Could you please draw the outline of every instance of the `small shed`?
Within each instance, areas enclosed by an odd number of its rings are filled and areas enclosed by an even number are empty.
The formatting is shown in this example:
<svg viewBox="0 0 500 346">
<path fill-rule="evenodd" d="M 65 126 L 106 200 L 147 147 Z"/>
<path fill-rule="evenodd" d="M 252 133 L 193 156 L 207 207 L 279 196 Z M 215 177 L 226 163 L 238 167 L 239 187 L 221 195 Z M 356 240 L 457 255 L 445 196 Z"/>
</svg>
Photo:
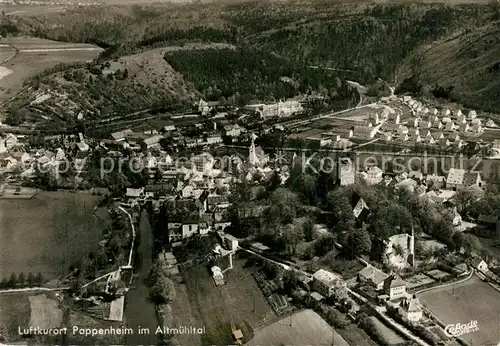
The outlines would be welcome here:
<svg viewBox="0 0 500 346">
<path fill-rule="evenodd" d="M 211 269 L 213 278 L 216 286 L 220 286 L 225 284 L 224 277 L 221 268 L 217 266 L 213 266 Z"/>
<path fill-rule="evenodd" d="M 232 334 L 233 338 L 237 343 L 242 344 L 243 340 L 243 334 L 241 330 L 239 328 L 238 330 L 234 330 Z"/>
</svg>

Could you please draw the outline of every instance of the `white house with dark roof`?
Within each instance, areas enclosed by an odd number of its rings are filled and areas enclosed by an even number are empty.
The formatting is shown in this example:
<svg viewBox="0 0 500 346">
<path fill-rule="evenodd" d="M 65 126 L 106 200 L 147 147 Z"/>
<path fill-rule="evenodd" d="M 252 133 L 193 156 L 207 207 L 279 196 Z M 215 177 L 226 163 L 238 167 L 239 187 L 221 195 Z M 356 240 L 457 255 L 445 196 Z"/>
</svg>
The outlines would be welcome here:
<svg viewBox="0 0 500 346">
<path fill-rule="evenodd" d="M 402 313 L 402 315 L 412 322 L 418 322 L 422 319 L 423 315 L 423 309 L 422 305 L 419 300 L 416 296 L 411 297 L 413 298 L 407 299 L 403 299 L 400 304 L 399 308 Z"/>
<path fill-rule="evenodd" d="M 482 187 L 484 182 L 483 181 L 480 173 L 478 172 L 466 172 L 464 175 L 463 183 L 463 187 L 468 187 L 473 186 Z"/>
<path fill-rule="evenodd" d="M 435 186 L 439 188 L 441 188 L 444 186 L 446 179 L 445 177 L 440 175 L 434 174 L 429 174 L 431 175 L 427 175 L 425 179 L 427 184 L 430 184 L 432 181 L 433 186 Z"/>
<path fill-rule="evenodd" d="M 407 295 L 406 290 L 406 283 L 402 280 L 398 278 L 397 279 L 394 275 L 389 277 L 384 281 L 384 288 L 386 292 L 389 296 L 389 300 L 392 301 L 399 299 L 406 298 Z"/>
<path fill-rule="evenodd" d="M 410 128 L 408 131 L 408 135 L 411 137 L 413 137 L 417 135 L 419 135 L 420 131 L 419 128 Z"/>
<path fill-rule="evenodd" d="M 482 259 L 477 257 L 471 261 L 471 264 L 473 268 L 482 272 L 484 272 L 488 271 L 488 266 L 486 262 Z"/>
<path fill-rule="evenodd" d="M 402 135 L 408 134 L 409 128 L 405 126 L 401 126 L 397 131 L 397 132 L 399 136 L 404 136 Z"/>
<path fill-rule="evenodd" d="M 435 140 L 439 140 L 443 138 L 444 138 L 444 134 L 441 132 L 434 132 L 432 135 Z"/>
<path fill-rule="evenodd" d="M 424 120 L 420 122 L 419 127 L 421 129 L 428 129 L 432 127 L 432 123 L 430 121 Z"/>
<path fill-rule="evenodd" d="M 127 134 L 129 134 L 133 132 L 131 129 L 127 129 L 121 131 L 115 132 L 110 135 L 112 140 L 119 141 L 124 141 L 126 138 Z"/>
<path fill-rule="evenodd" d="M 459 127 L 459 131 L 464 133 L 468 131 L 469 131 L 469 127 L 470 127 L 468 123 L 461 123 Z"/>
<path fill-rule="evenodd" d="M 475 110 L 471 110 L 468 114 L 468 119 L 471 120 L 476 118 L 477 116 L 477 112 Z"/>
<path fill-rule="evenodd" d="M 456 133 L 450 133 L 448 137 L 448 140 L 451 142 L 455 142 L 459 140 L 460 140 L 460 136 Z"/>
<path fill-rule="evenodd" d="M 160 146 L 160 142 L 164 137 L 161 135 L 154 135 L 144 139 L 141 144 L 143 150 L 149 150 L 155 148 L 159 148 Z"/>
<path fill-rule="evenodd" d="M 450 168 L 446 181 L 446 187 L 447 189 L 456 190 L 463 187 L 464 182 L 464 178 L 466 171 L 463 169 Z"/>
<path fill-rule="evenodd" d="M 454 131 L 456 130 L 456 126 L 454 122 L 450 121 L 452 122 L 447 122 L 444 128 L 446 132 L 447 131 Z"/>
<path fill-rule="evenodd" d="M 366 171 L 366 179 L 365 177 L 366 182 L 370 185 L 375 185 L 380 183 L 383 179 L 383 171 L 377 166 L 370 166 Z"/>
<path fill-rule="evenodd" d="M 425 129 L 420 131 L 420 135 L 422 139 L 432 138 L 432 134 L 429 129 Z"/>
<path fill-rule="evenodd" d="M 481 123 L 472 123 L 471 121 L 471 131 L 475 133 L 480 133 L 484 131 L 483 127 L 482 127 Z"/>
<path fill-rule="evenodd" d="M 446 138 L 442 138 L 438 140 L 438 142 L 439 146 L 443 148 L 446 148 L 451 145 L 450 144 L 449 140 Z"/>
<path fill-rule="evenodd" d="M 355 183 L 355 178 L 356 174 L 355 169 L 353 163 L 349 160 L 341 160 L 340 164 L 339 165 L 339 175 L 340 185 L 342 186 L 351 185 Z"/>
<path fill-rule="evenodd" d="M 422 120 L 421 118 L 417 117 L 410 119 L 407 121 L 407 125 L 411 127 L 418 127 Z"/>
</svg>

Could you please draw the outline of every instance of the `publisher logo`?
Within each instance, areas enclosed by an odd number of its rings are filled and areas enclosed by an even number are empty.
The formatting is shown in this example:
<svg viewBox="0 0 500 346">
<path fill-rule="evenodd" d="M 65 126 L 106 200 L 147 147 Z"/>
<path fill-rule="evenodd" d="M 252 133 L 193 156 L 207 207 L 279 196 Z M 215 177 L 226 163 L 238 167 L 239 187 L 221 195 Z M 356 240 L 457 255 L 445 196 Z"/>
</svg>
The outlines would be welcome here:
<svg viewBox="0 0 500 346">
<path fill-rule="evenodd" d="M 445 334 L 449 337 L 460 337 L 460 336 L 475 332 L 479 330 L 477 320 L 473 320 L 466 324 L 462 324 L 460 323 L 447 325 L 445 328 Z"/>
</svg>

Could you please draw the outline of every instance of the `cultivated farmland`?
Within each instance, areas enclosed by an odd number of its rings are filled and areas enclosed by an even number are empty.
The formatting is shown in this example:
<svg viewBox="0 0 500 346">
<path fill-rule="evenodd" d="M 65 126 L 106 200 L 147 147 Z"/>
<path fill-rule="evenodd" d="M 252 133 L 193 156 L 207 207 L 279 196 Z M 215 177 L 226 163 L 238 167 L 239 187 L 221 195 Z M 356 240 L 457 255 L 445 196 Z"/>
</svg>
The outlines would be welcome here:
<svg viewBox="0 0 500 346">
<path fill-rule="evenodd" d="M 186 287 L 190 302 L 182 302 L 178 299 L 172 305 L 172 310 L 176 320 L 176 325 L 192 325 L 196 327 L 206 326 L 206 333 L 203 337 L 205 343 L 212 344 L 229 344 L 233 343 L 231 335 L 231 324 L 242 329 L 246 341 L 251 335 L 251 330 L 269 321 L 274 320 L 276 316 L 258 287 L 252 275 L 254 268 L 244 268 L 245 260 L 235 259 L 234 268 L 224 273 L 226 285 L 216 287 L 206 267 L 197 266 L 189 269 L 186 274 Z M 227 268 L 227 263 L 217 264 L 223 269 Z M 183 344 L 184 339 L 180 336 L 179 341 Z M 186 294 L 181 295 L 187 299 Z M 190 308 L 185 308 L 188 303 Z M 184 314 L 180 315 L 181 310 Z"/>
<path fill-rule="evenodd" d="M 13 97 L 18 92 L 21 90 L 24 79 L 35 75 L 60 63 L 72 63 L 89 61 L 97 57 L 103 49 L 87 44 L 72 44 L 40 39 L 26 38 L 15 38 L 1 42 L 0 44 L 4 45 L 8 44 L 18 49 L 17 55 L 1 66 L 13 72 L 4 76 L 2 79 L 0 90 L 0 101 Z M 2 51 L 10 51 L 9 48 L 2 47 Z M 2 57 L 8 53 L 2 54 Z"/>
<path fill-rule="evenodd" d="M 479 331 L 469 334 L 463 336 L 463 339 L 473 345 L 496 345 L 500 340 L 500 316 L 498 312 L 500 311 L 500 292 L 497 291 L 488 284 L 473 276 L 471 279 L 463 283 L 457 284 L 453 289 L 453 285 L 424 292 L 418 296 L 426 307 L 446 325 L 460 323 L 468 323 L 472 320 L 477 320 Z"/>
<path fill-rule="evenodd" d="M 59 192 L 41 192 L 31 199 L 0 199 L 0 278 L 10 276 L 12 272 L 17 275 L 40 272 L 45 279 L 51 280 L 67 273 L 70 266 L 78 263 L 83 256 L 96 249 L 101 238 L 102 232 L 106 226 L 101 219 L 95 217 L 93 208 L 99 201 L 100 197 L 94 196 L 88 193 Z"/>
<path fill-rule="evenodd" d="M 56 300 L 48 298 L 45 294 L 41 294 L 37 295 L 29 296 L 30 306 L 31 308 L 30 321 L 29 325 L 47 329 L 60 327 L 62 320 L 62 312 L 59 308 Z"/>
<path fill-rule="evenodd" d="M 303 310 L 288 317 L 284 317 L 278 321 L 255 332 L 255 336 L 248 344 L 249 346 L 266 345 L 321 345 L 349 346 L 346 342 L 338 333 L 333 330 L 331 326 L 316 313 L 312 310 Z"/>
</svg>

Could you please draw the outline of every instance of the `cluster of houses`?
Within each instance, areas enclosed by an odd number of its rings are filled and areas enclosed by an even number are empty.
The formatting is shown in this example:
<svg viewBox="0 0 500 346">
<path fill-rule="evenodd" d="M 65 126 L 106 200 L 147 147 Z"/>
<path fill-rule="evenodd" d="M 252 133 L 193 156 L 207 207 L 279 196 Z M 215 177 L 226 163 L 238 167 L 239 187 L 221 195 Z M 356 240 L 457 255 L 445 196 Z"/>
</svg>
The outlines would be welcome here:
<svg viewBox="0 0 500 346">
<path fill-rule="evenodd" d="M 411 117 L 402 119 L 402 109 L 381 105 L 381 110 L 375 108 L 369 113 L 367 121 L 356 121 L 355 125 L 348 128 L 338 128 L 332 133 L 326 132 L 320 134 L 318 138 L 306 138 L 306 140 L 319 142 L 320 147 L 347 147 L 352 146 L 351 139 L 366 141 L 378 139 L 393 143 L 421 145 L 448 150 L 461 150 L 471 141 L 477 149 L 487 145 L 478 138 L 487 127 L 498 127 L 492 120 L 485 121 L 479 118 L 477 112 L 472 110 L 465 114 L 459 109 L 455 110 L 445 109 L 439 110 L 425 105 L 421 102 L 413 99 L 409 96 L 405 96 L 399 99 L 402 105 L 410 109 Z"/>
<path fill-rule="evenodd" d="M 168 138 L 168 142 L 177 144 L 176 146 L 182 145 L 187 148 L 193 148 L 213 145 L 222 143 L 224 138 L 237 138 L 247 130 L 237 124 L 227 124 L 223 126 L 221 130 L 217 130 L 217 123 L 214 121 L 212 129 L 206 129 L 204 123 L 198 123 L 193 126 L 199 134 L 186 135 L 178 128 L 174 125 L 169 125 L 165 126 L 159 131 L 154 130 L 141 132 L 135 131 L 128 129 L 112 133 L 109 139 L 101 141 L 102 145 L 108 148 L 118 150 L 129 149 L 137 151 L 148 151 L 161 148 L 161 141 Z"/>
<path fill-rule="evenodd" d="M 338 170 L 340 185 L 346 186 L 361 180 L 370 185 L 385 184 L 386 186 L 393 185 L 397 188 L 407 188 L 413 191 L 418 190 L 417 192 L 425 192 L 429 186 L 435 189 L 445 189 L 453 191 L 457 191 L 461 189 L 474 186 L 480 188 L 485 184 L 481 176 L 480 172 L 456 168 L 450 168 L 447 175 L 429 174 L 425 174 L 420 171 L 411 171 L 410 173 L 404 172 L 398 175 L 390 174 L 385 174 L 383 170 L 376 165 L 371 165 L 366 167 L 361 171 L 357 171 L 352 163 L 348 159 L 340 162 Z"/>
</svg>

